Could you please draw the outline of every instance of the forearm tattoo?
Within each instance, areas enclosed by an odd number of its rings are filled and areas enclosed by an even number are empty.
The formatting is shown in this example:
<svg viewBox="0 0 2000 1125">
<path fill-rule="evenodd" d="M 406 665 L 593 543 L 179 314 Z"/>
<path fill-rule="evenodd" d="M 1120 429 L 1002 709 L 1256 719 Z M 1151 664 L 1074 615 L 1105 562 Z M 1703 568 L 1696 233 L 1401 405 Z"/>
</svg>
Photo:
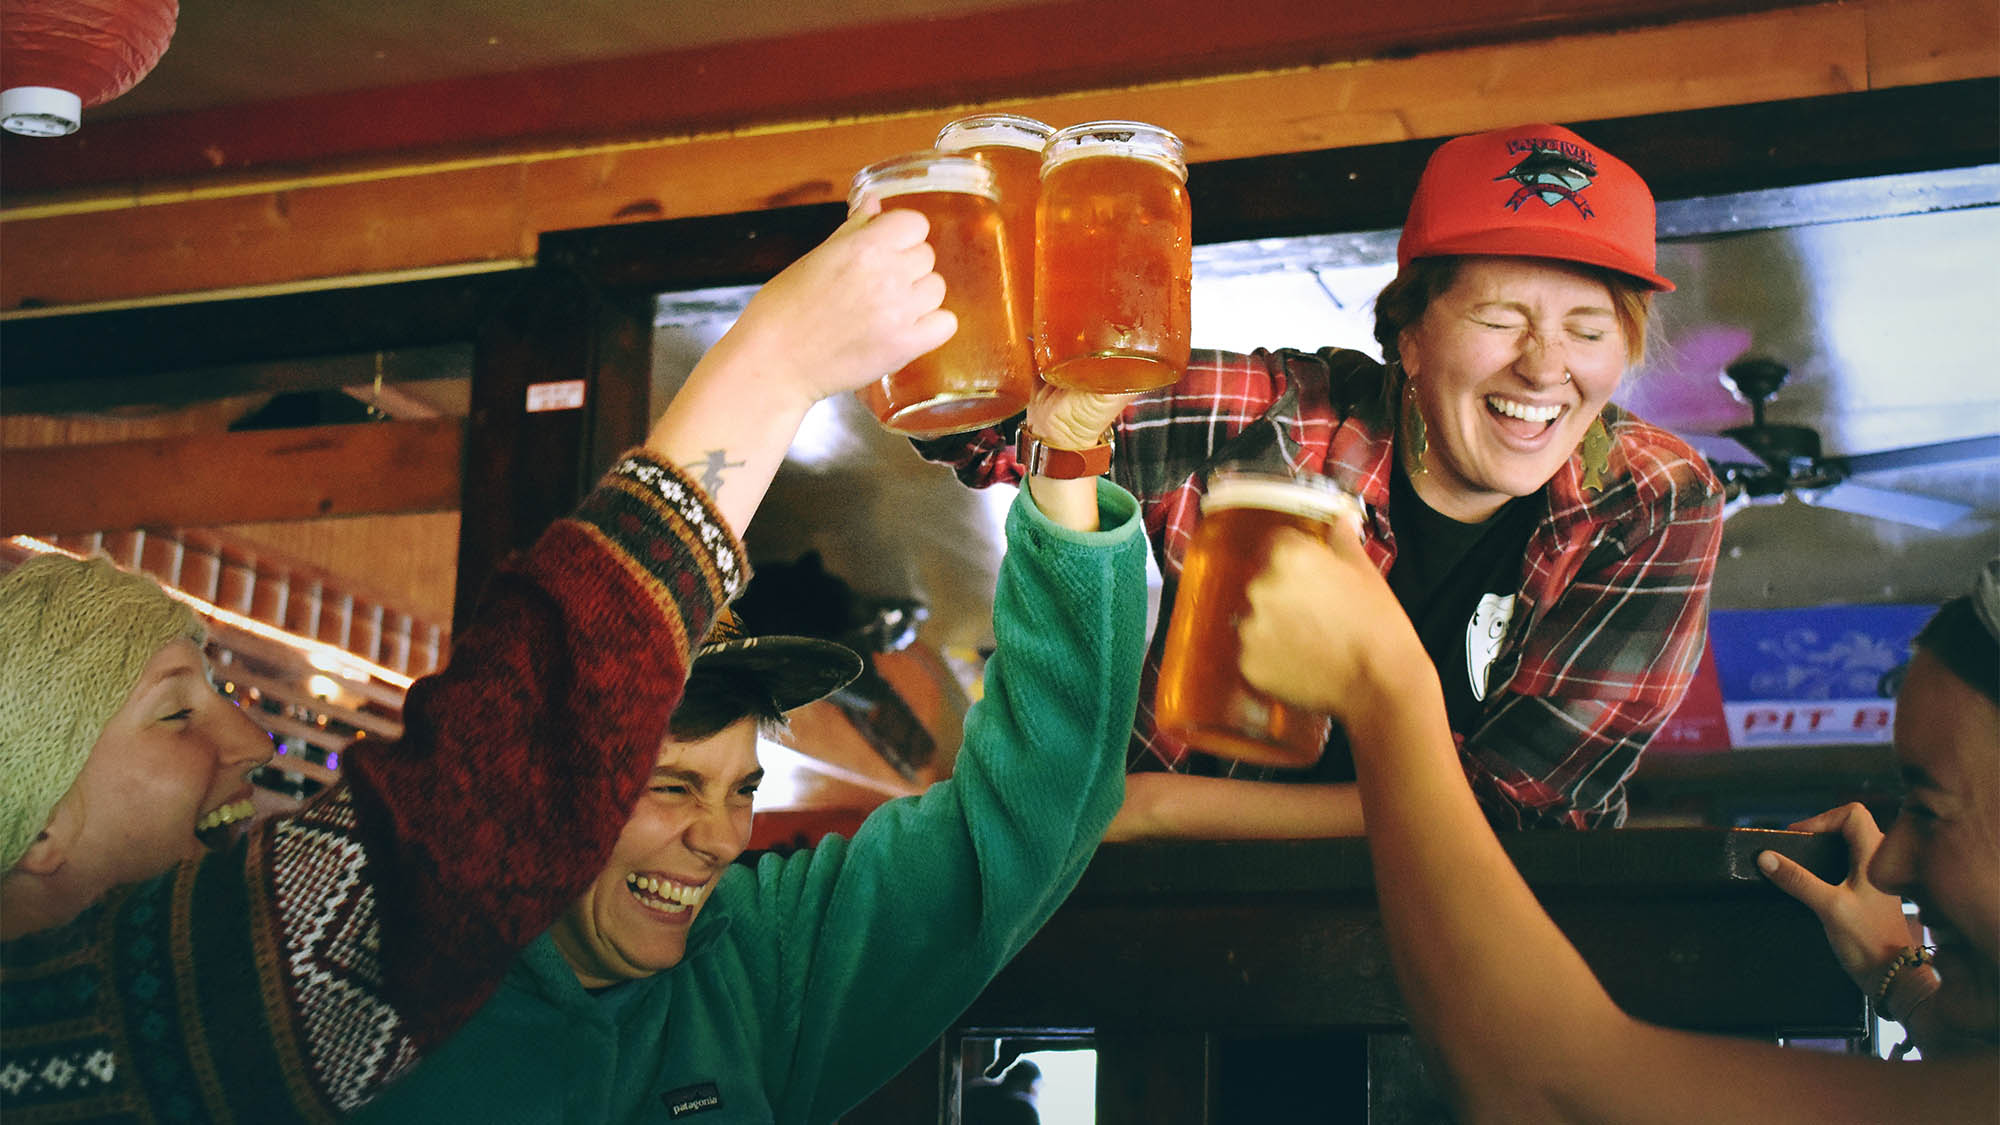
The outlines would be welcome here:
<svg viewBox="0 0 2000 1125">
<path fill-rule="evenodd" d="M 706 451 L 703 461 L 684 464 L 680 467 L 696 480 L 711 497 L 719 495 L 723 484 L 724 469 L 744 466 L 745 462 L 726 460 L 727 452 L 723 448 Z"/>
</svg>

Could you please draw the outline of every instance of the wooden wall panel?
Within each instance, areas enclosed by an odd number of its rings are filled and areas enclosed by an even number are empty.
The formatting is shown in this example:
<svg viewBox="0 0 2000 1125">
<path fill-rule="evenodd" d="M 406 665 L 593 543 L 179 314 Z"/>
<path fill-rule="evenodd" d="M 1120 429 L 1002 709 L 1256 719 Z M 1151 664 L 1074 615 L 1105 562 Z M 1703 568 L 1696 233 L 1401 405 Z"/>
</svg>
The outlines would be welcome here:
<svg viewBox="0 0 2000 1125">
<path fill-rule="evenodd" d="M 268 401 L 268 394 L 224 397 L 173 410 L 122 416 L 110 414 L 43 415 L 39 414 L 0 414 L 0 445 L 8 449 L 129 441 L 163 437 L 186 437 L 203 434 L 219 436 L 227 432 L 227 425 Z M 4 503 L 4 492 L 0 492 L 0 503 Z"/>
<path fill-rule="evenodd" d="M 6 498 L 0 509 L 0 534 L 110 531 L 151 526 L 204 526 L 228 522 L 270 521 L 353 514 L 450 510 L 459 506 L 463 419 L 441 418 L 420 421 L 331 426 L 0 451 L 0 479 L 5 479 Z"/>
<path fill-rule="evenodd" d="M 328 168 L 282 182 L 221 179 L 187 185 L 187 202 L 156 194 L 144 207 L 112 195 L 82 199 L 14 199 L 0 214 L 0 308 L 31 301 L 67 306 L 376 272 L 465 265 L 526 257 L 543 231 L 838 200 L 855 167 L 926 140 L 936 125 L 967 106 L 921 113 L 757 128 L 726 135 L 487 155 L 389 168 Z M 1528 119 L 1579 120 L 1794 98 L 2000 72 L 2000 33 L 1989 0 L 1867 0 L 1353 63 L 990 104 L 1063 121 L 1134 115 L 1185 131 L 1196 161 L 1448 135 Z"/>
<path fill-rule="evenodd" d="M 225 525 L 216 529 L 238 542 L 268 547 L 286 558 L 334 574 L 345 590 L 440 625 L 450 622 L 453 607 L 459 515 L 456 511 L 448 511 Z"/>
</svg>

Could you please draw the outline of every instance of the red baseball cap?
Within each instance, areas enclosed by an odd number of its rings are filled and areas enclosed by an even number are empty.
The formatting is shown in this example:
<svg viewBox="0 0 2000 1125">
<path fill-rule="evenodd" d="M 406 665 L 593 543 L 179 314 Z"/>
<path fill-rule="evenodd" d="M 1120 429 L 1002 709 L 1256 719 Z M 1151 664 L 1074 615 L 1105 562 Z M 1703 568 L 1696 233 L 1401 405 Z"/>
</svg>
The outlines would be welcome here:
<svg viewBox="0 0 2000 1125">
<path fill-rule="evenodd" d="M 1656 272 L 1656 226 L 1654 197 L 1632 167 L 1565 128 L 1546 124 L 1533 124 L 1451 139 L 1432 154 L 1420 179 L 1398 245 L 1399 268 L 1418 258 L 1465 255 L 1524 256 L 1568 261 L 1611 269 L 1658 291 L 1672 291 L 1674 284 Z"/>
</svg>

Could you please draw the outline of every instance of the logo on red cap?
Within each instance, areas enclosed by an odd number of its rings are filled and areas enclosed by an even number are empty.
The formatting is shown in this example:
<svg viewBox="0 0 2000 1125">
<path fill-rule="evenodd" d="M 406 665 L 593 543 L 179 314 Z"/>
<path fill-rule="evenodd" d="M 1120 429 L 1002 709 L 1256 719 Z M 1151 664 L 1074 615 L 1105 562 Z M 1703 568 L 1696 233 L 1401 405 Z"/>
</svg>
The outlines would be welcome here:
<svg viewBox="0 0 2000 1125">
<path fill-rule="evenodd" d="M 1403 269 L 1420 258 L 1479 255 L 1543 258 L 1609 269 L 1627 275 L 1654 291 L 1674 288 L 1656 269 L 1656 218 L 1652 193 L 1631 166 L 1561 126 L 1541 122 L 1455 138 L 1434 150 L 1420 177 L 1398 245 L 1398 262 Z"/>
<path fill-rule="evenodd" d="M 1512 179 L 1522 185 L 1504 204 L 1516 212 L 1530 198 L 1540 198 L 1545 205 L 1552 207 L 1565 200 L 1575 206 L 1584 219 L 1595 215 L 1581 193 L 1597 176 L 1596 162 L 1584 148 L 1573 143 L 1547 138 L 1511 139 L 1506 146 L 1509 153 L 1526 153 L 1513 167 L 1494 180 Z"/>
</svg>

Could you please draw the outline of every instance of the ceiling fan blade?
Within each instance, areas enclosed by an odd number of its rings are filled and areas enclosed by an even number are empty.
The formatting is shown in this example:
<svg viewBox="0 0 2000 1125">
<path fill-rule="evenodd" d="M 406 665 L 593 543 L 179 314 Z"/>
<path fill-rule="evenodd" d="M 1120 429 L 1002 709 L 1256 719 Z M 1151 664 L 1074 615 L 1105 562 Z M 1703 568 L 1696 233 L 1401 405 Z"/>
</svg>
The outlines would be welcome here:
<svg viewBox="0 0 2000 1125">
<path fill-rule="evenodd" d="M 1870 453 L 1821 458 L 1825 465 L 1851 473 L 1863 473 L 1922 466 L 1994 459 L 2000 459 L 2000 434 L 1994 434 Z"/>
<path fill-rule="evenodd" d="M 1971 515 L 1974 509 L 1968 505 L 1904 492 L 1874 488 L 1849 481 L 1844 481 L 1824 489 L 1797 491 L 1798 498 L 1811 505 L 1934 530 L 1945 530 Z"/>
</svg>

